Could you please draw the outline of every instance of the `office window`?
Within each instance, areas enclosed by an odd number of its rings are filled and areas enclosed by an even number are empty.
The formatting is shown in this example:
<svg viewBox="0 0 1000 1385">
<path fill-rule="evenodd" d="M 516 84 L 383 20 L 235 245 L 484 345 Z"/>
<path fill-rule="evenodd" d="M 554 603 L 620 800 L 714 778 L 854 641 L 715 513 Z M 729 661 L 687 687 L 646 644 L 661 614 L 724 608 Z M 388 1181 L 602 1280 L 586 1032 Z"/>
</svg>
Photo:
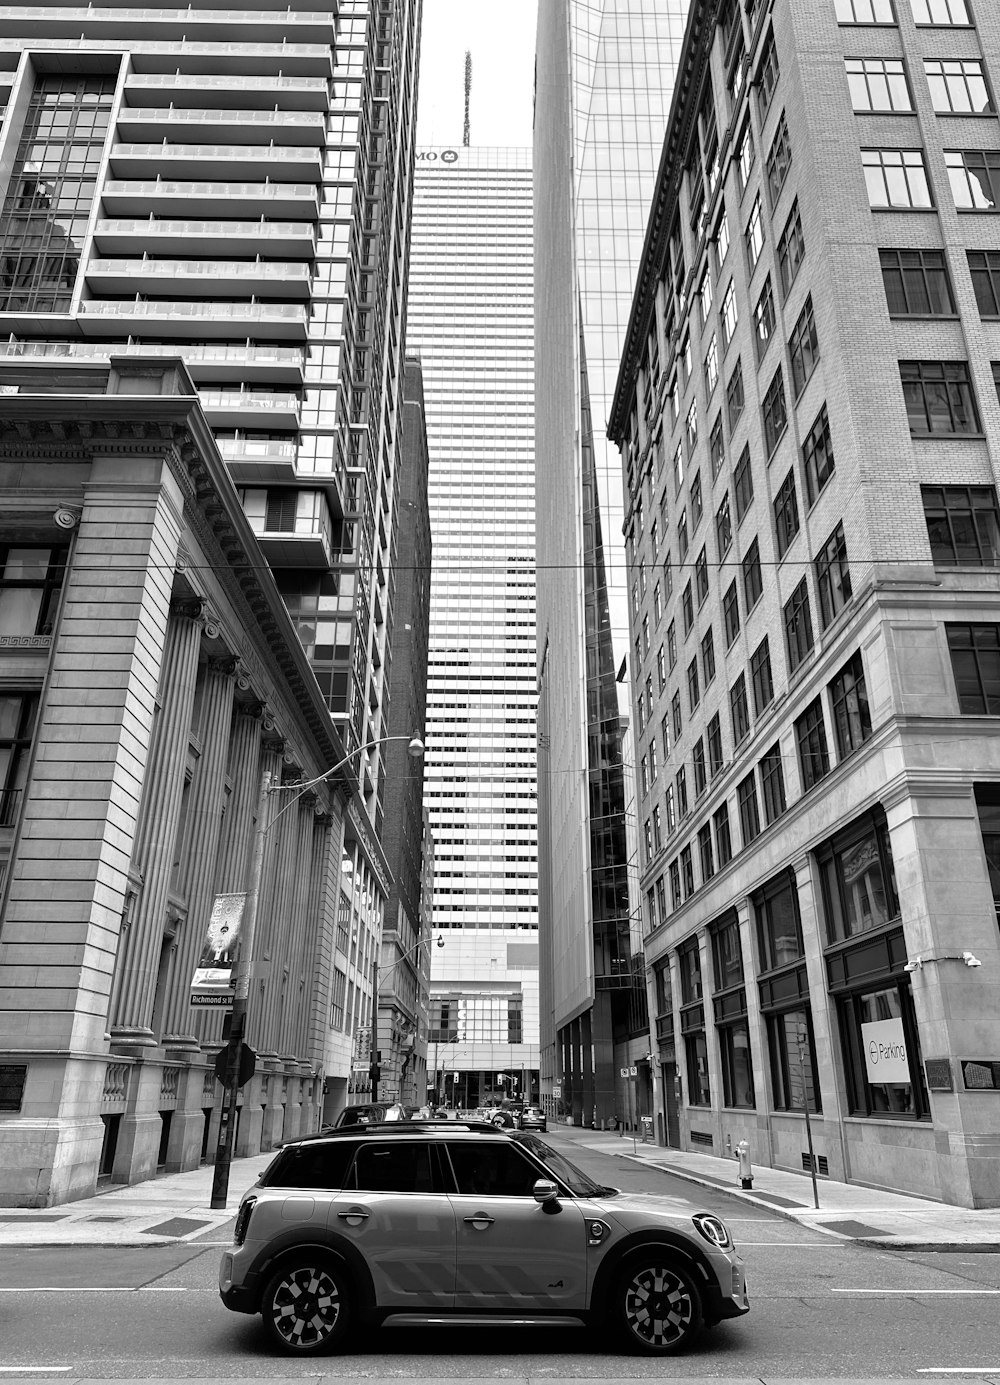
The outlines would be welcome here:
<svg viewBox="0 0 1000 1385">
<path fill-rule="evenodd" d="M 761 791 L 766 821 L 769 826 L 785 811 L 786 802 L 780 744 L 776 742 L 763 756 L 760 761 Z"/>
<path fill-rule="evenodd" d="M 727 347 L 731 343 L 738 324 L 738 312 L 734 281 L 731 280 L 727 288 L 722 301 L 722 326 L 724 342 Z"/>
<path fill-rule="evenodd" d="M 696 531 L 700 523 L 703 513 L 703 502 L 700 472 L 696 472 L 690 488 L 690 501 L 692 532 Z"/>
<path fill-rule="evenodd" d="M 803 792 L 807 792 L 823 777 L 828 773 L 830 767 L 821 701 L 817 698 L 795 722 L 795 728 Z"/>
<path fill-rule="evenodd" d="M 995 488 L 991 486 L 974 487 L 960 486 L 921 486 L 921 494 L 934 566 L 996 566 L 1000 560 L 1000 515 Z"/>
<path fill-rule="evenodd" d="M 739 185 L 741 193 L 746 189 L 755 159 L 755 148 L 750 121 L 748 117 L 743 127 L 737 147 L 737 170 Z"/>
<path fill-rule="evenodd" d="M 670 551 L 666 550 L 662 565 L 662 573 L 665 597 L 665 601 L 669 601 L 672 595 L 673 589 L 672 561 Z"/>
<path fill-rule="evenodd" d="M 698 842 L 701 873 L 703 882 L 710 880 L 715 873 L 715 866 L 710 823 L 706 823 L 698 831 Z"/>
<path fill-rule="evenodd" d="M 750 732 L 750 722 L 746 688 L 745 675 L 741 672 L 732 684 L 730 691 L 730 704 L 733 733 L 734 745 L 739 745 Z"/>
<path fill-rule="evenodd" d="M 52 635 L 60 595 L 66 570 L 67 548 L 18 543 L 6 545 L 0 543 L 0 636 Z"/>
<path fill-rule="evenodd" d="M 750 270 L 751 274 L 758 263 L 763 246 L 764 238 L 764 229 L 761 200 L 759 193 L 754 202 L 750 217 L 745 233 L 745 240 Z"/>
<path fill-rule="evenodd" d="M 762 119 L 769 107 L 779 79 L 779 68 L 776 50 L 772 30 L 766 41 L 758 72 L 759 99 Z"/>
<path fill-rule="evenodd" d="M 939 250 L 880 250 L 880 261 L 889 314 L 893 316 L 918 315 L 954 315 L 956 311 L 947 270 L 944 252 Z"/>
<path fill-rule="evenodd" d="M 762 576 L 758 540 L 755 536 L 741 564 L 746 611 L 750 611 L 762 594 Z"/>
<path fill-rule="evenodd" d="M 709 439 L 709 452 L 712 480 L 716 479 L 723 465 L 725 457 L 722 418 L 721 411 L 713 423 Z"/>
<path fill-rule="evenodd" d="M 759 835 L 761 830 L 755 777 L 752 771 L 737 787 L 737 796 L 742 842 L 744 849 Z"/>
<path fill-rule="evenodd" d="M 710 625 L 702 640 L 701 645 L 702 668 L 704 683 L 707 688 L 715 676 L 715 665 L 714 638 L 712 628 Z"/>
<path fill-rule="evenodd" d="M 774 139 L 767 157 L 767 176 L 769 192 L 772 208 L 776 205 L 790 166 L 792 156 L 785 114 L 782 111 L 778 124 Z"/>
<path fill-rule="evenodd" d="M 684 462 L 682 444 L 678 443 L 673 456 L 672 463 L 672 474 L 675 498 L 679 493 L 684 479 Z"/>
<path fill-rule="evenodd" d="M 655 737 L 650 741 L 648 749 L 649 765 L 649 780 L 651 785 L 656 782 L 657 774 L 657 749 Z"/>
<path fill-rule="evenodd" d="M 799 520 L 794 473 L 794 469 L 790 469 L 779 488 L 773 504 L 778 556 L 783 557 L 799 530 Z"/>
<path fill-rule="evenodd" d="M 674 785 L 669 783 L 665 785 L 664 794 L 664 810 L 666 831 L 669 834 L 675 830 L 676 822 L 674 792 Z"/>
<path fill-rule="evenodd" d="M 867 813 L 821 845 L 815 853 L 820 870 L 822 902 L 828 942 L 834 944 L 881 928 L 900 916 L 892 853 L 884 810 L 878 808 L 873 812 Z"/>
<path fill-rule="evenodd" d="M 786 222 L 778 243 L 779 272 L 783 296 L 787 296 L 789 290 L 797 275 L 805 250 L 799 207 L 796 199 Z"/>
<path fill-rule="evenodd" d="M 667 630 L 667 646 L 668 666 L 672 670 L 675 665 L 677 656 L 676 641 L 676 630 L 675 621 L 671 620 Z"/>
<path fill-rule="evenodd" d="M 802 662 L 813 646 L 813 636 L 807 584 L 804 576 L 783 609 L 786 645 L 789 665 L 789 670 L 793 672 Z"/>
<path fill-rule="evenodd" d="M 658 623 L 662 613 L 662 605 L 661 590 L 659 582 L 654 584 L 653 595 L 653 601 L 654 623 Z"/>
<path fill-rule="evenodd" d="M 960 210 L 977 210 L 996 211 L 1000 202 L 1000 150 L 945 150 L 945 159 L 956 207 Z"/>
<path fill-rule="evenodd" d="M 990 363 L 998 399 L 1000 402 L 1000 361 L 995 361 Z"/>
<path fill-rule="evenodd" d="M 27 782 L 33 737 L 39 704 L 39 694 L 32 692 L 5 692 L 0 692 L 0 827 L 13 827 L 17 823 L 22 805 L 22 796 Z"/>
<path fill-rule="evenodd" d="M 677 541 L 679 560 L 683 564 L 687 554 L 689 543 L 687 512 L 685 507 L 681 512 L 677 524 Z"/>
<path fill-rule="evenodd" d="M 755 335 L 755 343 L 758 362 L 762 359 L 774 331 L 775 321 L 775 308 L 770 275 L 768 275 L 753 312 Z"/>
<path fill-rule="evenodd" d="M 717 339 L 714 332 L 710 339 L 705 361 L 705 377 L 707 394 L 711 395 L 718 381 L 719 368 Z"/>
<path fill-rule="evenodd" d="M 685 766 L 681 765 L 678 769 L 675 776 L 675 790 L 678 818 L 683 819 L 689 812 L 688 795 Z"/>
<path fill-rule="evenodd" d="M 740 630 L 740 616 L 736 580 L 734 579 L 730 584 L 723 597 L 723 611 L 727 649 L 731 646 Z"/>
<path fill-rule="evenodd" d="M 695 884 L 692 848 L 690 844 L 683 848 L 680 854 L 680 866 L 683 891 L 685 900 L 690 898 L 695 889 Z"/>
<path fill-rule="evenodd" d="M 718 552 L 720 562 L 731 546 L 732 538 L 732 528 L 728 490 L 724 495 L 716 515 L 715 523 Z"/>
<path fill-rule="evenodd" d="M 708 325 L 710 311 L 713 303 L 713 288 L 711 274 L 706 267 L 701 280 L 698 291 L 698 295 L 700 307 L 702 327 L 704 328 Z"/>
<path fill-rule="evenodd" d="M 838 22 L 842 24 L 895 24 L 891 0 L 834 0 L 835 11 Z"/>
<path fill-rule="evenodd" d="M 751 657 L 750 667 L 755 715 L 759 716 L 773 700 L 774 692 L 768 638 L 766 636 Z"/>
<path fill-rule="evenodd" d="M 967 361 L 900 361 L 900 374 L 911 435 L 980 433 L 980 421 L 972 389 Z"/>
<path fill-rule="evenodd" d="M 727 384 L 727 409 L 730 432 L 734 430 L 744 410 L 745 401 L 743 377 L 741 360 L 739 358 Z"/>
<path fill-rule="evenodd" d="M 642 642 L 644 655 L 649 654 L 650 644 L 649 621 L 648 615 L 644 614 L 642 618 Z"/>
<path fill-rule="evenodd" d="M 967 7 L 966 0 L 910 0 L 914 21 L 918 25 L 958 26 L 969 25 L 971 22 Z"/>
<path fill-rule="evenodd" d="M 692 400 L 687 414 L 685 424 L 685 438 L 689 460 L 693 454 L 697 443 L 698 431 L 698 421 L 697 398 Z"/>
<path fill-rule="evenodd" d="M 641 794 L 644 798 L 649 790 L 648 764 L 647 759 L 644 755 L 640 761 L 640 780 Z"/>
<path fill-rule="evenodd" d="M 685 586 L 682 596 L 682 620 L 685 636 L 689 633 L 692 627 L 694 619 L 694 609 L 692 584 L 690 580 Z"/>
<path fill-rule="evenodd" d="M 924 65 L 931 92 L 933 108 L 937 113 L 985 113 L 994 110 L 987 87 L 981 59 L 963 59 L 945 60 L 924 58 Z"/>
<path fill-rule="evenodd" d="M 765 446 L 768 457 L 772 455 L 787 425 L 787 412 L 781 367 L 779 366 L 772 379 L 764 398 L 762 408 Z"/>
<path fill-rule="evenodd" d="M 636 705 L 638 728 L 640 735 L 644 729 L 645 719 L 645 710 L 643 697 L 642 697 L 641 690 Z"/>
<path fill-rule="evenodd" d="M 838 760 L 843 760 L 871 737 L 872 729 L 862 658 L 859 650 L 841 669 L 829 685 L 829 690 Z"/>
<path fill-rule="evenodd" d="M 732 857 L 732 844 L 727 803 L 724 802 L 721 806 L 713 815 L 713 821 L 715 832 L 716 856 L 719 868 L 727 864 Z"/>
<path fill-rule="evenodd" d="M 681 696 L 679 691 L 675 691 L 672 696 L 671 705 L 673 732 L 675 743 L 682 734 L 682 721 Z"/>
<path fill-rule="evenodd" d="M 903 62 L 897 59 L 869 58 L 846 58 L 845 64 L 854 112 L 896 112 L 913 110 L 906 78 Z"/>
<path fill-rule="evenodd" d="M 842 523 L 839 523 L 815 559 L 815 567 L 822 628 L 826 628 L 844 608 L 852 596 L 852 586 L 847 556 L 846 542 Z"/>
<path fill-rule="evenodd" d="M 695 566 L 695 580 L 697 601 L 699 609 L 709 594 L 709 585 L 706 548 L 703 547 L 697 558 Z"/>
<path fill-rule="evenodd" d="M 658 689 L 661 693 L 665 687 L 666 677 L 665 658 L 663 644 L 658 649 L 656 661 L 656 669 L 657 675 Z"/>
<path fill-rule="evenodd" d="M 819 356 L 818 340 L 812 303 L 810 294 L 805 302 L 789 341 L 789 348 L 794 397 L 798 399 L 811 375 Z"/>
<path fill-rule="evenodd" d="M 668 714 L 664 714 L 661 719 L 661 737 L 662 753 L 665 764 L 670 754 L 671 743 Z"/>
<path fill-rule="evenodd" d="M 720 272 L 729 247 L 729 232 L 727 214 L 723 211 L 718 221 L 715 237 L 715 256 L 717 272 Z"/>
<path fill-rule="evenodd" d="M 758 948 L 762 972 L 768 972 L 795 962 L 805 955 L 795 879 L 792 871 L 785 871 L 752 895 L 757 930 Z"/>
<path fill-rule="evenodd" d="M 689 711 L 693 714 L 700 700 L 700 690 L 699 673 L 697 659 L 693 659 L 688 666 L 687 673 L 687 683 L 689 707 Z"/>
<path fill-rule="evenodd" d="M 706 757 L 703 737 L 698 737 L 692 749 L 692 763 L 695 797 L 699 797 L 705 791 L 707 784 Z"/>
<path fill-rule="evenodd" d="M 737 522 L 741 521 L 752 503 L 754 494 L 749 445 L 746 445 L 743 450 L 734 470 L 734 490 L 737 518 Z"/>
<path fill-rule="evenodd" d="M 657 879 L 655 887 L 656 909 L 656 921 L 658 925 L 662 925 L 666 920 L 668 915 L 666 891 L 664 878 L 662 875 Z"/>
<path fill-rule="evenodd" d="M 967 258 L 978 307 L 982 317 L 1000 316 L 1000 251 L 967 251 Z"/>
<path fill-rule="evenodd" d="M 682 903 L 679 862 L 675 859 L 669 866 L 669 871 L 671 898 L 671 906 L 675 911 Z"/>
<path fill-rule="evenodd" d="M 662 832 L 661 810 L 659 805 L 655 805 L 653 809 L 652 819 L 653 837 L 653 843 L 654 851 L 657 852 L 661 849 L 663 839 Z"/>
<path fill-rule="evenodd" d="M 710 774 L 714 778 L 723 766 L 723 751 L 720 715 L 717 711 L 711 718 L 706 731 L 709 769 Z"/>
<path fill-rule="evenodd" d="M 933 206 L 922 149 L 861 149 L 862 162 L 870 206 L 873 210 L 885 208 L 929 208 Z"/>
<path fill-rule="evenodd" d="M 644 840 L 645 862 L 647 865 L 651 862 L 653 854 L 652 823 L 650 819 L 647 819 L 644 824 Z"/>
<path fill-rule="evenodd" d="M 949 650 L 961 713 L 969 715 L 1000 714 L 1000 626 L 993 624 L 950 624 L 946 626 Z"/>
<path fill-rule="evenodd" d="M 802 451 L 808 503 L 811 506 L 834 472 L 834 457 L 827 408 L 825 402 L 820 413 L 810 430 L 804 441 Z"/>
</svg>

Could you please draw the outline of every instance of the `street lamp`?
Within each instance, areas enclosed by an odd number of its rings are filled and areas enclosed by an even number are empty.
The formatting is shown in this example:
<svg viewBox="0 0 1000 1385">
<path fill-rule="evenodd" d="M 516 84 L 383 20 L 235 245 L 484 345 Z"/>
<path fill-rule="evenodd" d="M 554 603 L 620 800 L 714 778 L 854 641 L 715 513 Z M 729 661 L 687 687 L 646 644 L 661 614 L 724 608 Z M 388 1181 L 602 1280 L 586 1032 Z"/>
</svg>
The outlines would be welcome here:
<svg viewBox="0 0 1000 1385">
<path fill-rule="evenodd" d="M 407 740 L 410 757 L 419 758 L 424 754 L 424 744 L 419 734 L 380 737 L 356 747 L 330 768 L 309 781 L 290 785 L 271 784 L 270 771 L 263 771 L 257 807 L 256 827 L 251 862 L 249 887 L 246 893 L 242 934 L 233 977 L 234 989 L 230 1033 L 223 1079 L 223 1098 L 210 1205 L 212 1209 L 225 1209 L 232 1159 L 239 1084 L 239 1074 L 243 1053 L 250 980 L 253 957 L 265 837 L 287 810 L 310 789 L 327 780 L 344 766 L 355 755 L 389 741 Z M 269 796 L 290 789 L 298 791 L 269 821 L 265 821 Z"/>
</svg>

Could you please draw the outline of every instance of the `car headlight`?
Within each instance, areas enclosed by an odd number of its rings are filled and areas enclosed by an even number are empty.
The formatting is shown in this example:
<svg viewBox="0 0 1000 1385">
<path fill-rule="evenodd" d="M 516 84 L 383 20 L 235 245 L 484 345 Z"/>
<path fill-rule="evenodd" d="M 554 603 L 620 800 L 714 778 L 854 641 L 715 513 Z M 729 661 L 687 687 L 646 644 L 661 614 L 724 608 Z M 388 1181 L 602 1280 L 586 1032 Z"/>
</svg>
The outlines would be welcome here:
<svg viewBox="0 0 1000 1385">
<path fill-rule="evenodd" d="M 703 1238 L 709 1242 L 716 1248 L 722 1250 L 728 1250 L 733 1248 L 734 1244 L 732 1236 L 724 1222 L 713 1214 L 705 1213 L 697 1213 L 692 1218 L 694 1225 Z"/>
</svg>

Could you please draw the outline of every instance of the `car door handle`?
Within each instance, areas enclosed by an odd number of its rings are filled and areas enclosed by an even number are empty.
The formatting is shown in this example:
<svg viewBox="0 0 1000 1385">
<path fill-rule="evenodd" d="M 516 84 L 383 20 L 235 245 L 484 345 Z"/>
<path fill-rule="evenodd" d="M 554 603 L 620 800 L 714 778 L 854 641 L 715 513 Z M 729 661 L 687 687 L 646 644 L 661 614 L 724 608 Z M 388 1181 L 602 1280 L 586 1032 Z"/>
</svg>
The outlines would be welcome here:
<svg viewBox="0 0 1000 1385">
<path fill-rule="evenodd" d="M 486 1226 L 494 1224 L 495 1219 L 487 1214 L 483 1213 L 464 1217 L 465 1223 L 474 1225 L 479 1229 L 485 1229 Z"/>
<path fill-rule="evenodd" d="M 369 1212 L 360 1208 L 353 1208 L 353 1209 L 338 1212 L 338 1217 L 342 1219 L 354 1221 L 360 1221 L 366 1219 L 370 1216 Z"/>
</svg>

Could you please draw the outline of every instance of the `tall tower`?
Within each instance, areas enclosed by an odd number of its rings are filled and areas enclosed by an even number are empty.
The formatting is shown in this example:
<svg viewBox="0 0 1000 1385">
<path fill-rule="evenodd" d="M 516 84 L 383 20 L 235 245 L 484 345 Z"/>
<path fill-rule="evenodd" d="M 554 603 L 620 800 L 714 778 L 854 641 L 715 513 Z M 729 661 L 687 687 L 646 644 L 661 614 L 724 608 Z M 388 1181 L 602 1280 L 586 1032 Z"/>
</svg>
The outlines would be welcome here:
<svg viewBox="0 0 1000 1385">
<path fill-rule="evenodd" d="M 442 1073 L 437 1090 L 467 1107 L 504 1092 L 536 1095 L 538 1062 L 536 777 L 532 237 L 532 168 L 528 149 L 420 149 L 417 153 L 408 342 L 422 357 L 430 453 L 430 499 L 435 561 L 432 584 L 425 793 L 435 853 L 433 924 L 445 947 L 433 949 L 429 1071 Z"/>
<path fill-rule="evenodd" d="M 360 785 L 364 809 L 350 812 L 343 850 L 341 955 L 332 960 L 337 1008 L 326 1062 L 346 1080 L 355 1029 L 372 1021 L 374 974 L 387 884 L 379 846 L 387 806 L 385 738 L 393 620 L 394 577 L 418 51 L 422 0 L 346 0 L 323 12 L 293 2 L 279 13 L 250 2 L 237 10 L 189 6 L 148 11 L 115 4 L 83 12 L 30 5 L 11 11 L 0 45 L 6 113 L 0 138 L 0 334 L 5 356 L 102 360 L 111 356 L 183 356 L 264 557 L 268 560 Z"/>
<path fill-rule="evenodd" d="M 614 1044 L 644 1033 L 644 986 L 636 968 L 639 946 L 630 900 L 627 814 L 632 791 L 621 753 L 627 708 L 614 683 L 627 638 L 620 462 L 603 435 L 616 376 L 620 342 L 630 307 L 633 266 L 639 256 L 688 7 L 687 0 L 605 0 L 601 3 L 555 0 L 538 6 L 535 109 L 536 459 L 538 525 L 539 885 L 543 1091 L 561 1079 L 564 1099 L 576 1121 L 604 1120 L 624 1108 L 616 1096 Z"/>
</svg>

